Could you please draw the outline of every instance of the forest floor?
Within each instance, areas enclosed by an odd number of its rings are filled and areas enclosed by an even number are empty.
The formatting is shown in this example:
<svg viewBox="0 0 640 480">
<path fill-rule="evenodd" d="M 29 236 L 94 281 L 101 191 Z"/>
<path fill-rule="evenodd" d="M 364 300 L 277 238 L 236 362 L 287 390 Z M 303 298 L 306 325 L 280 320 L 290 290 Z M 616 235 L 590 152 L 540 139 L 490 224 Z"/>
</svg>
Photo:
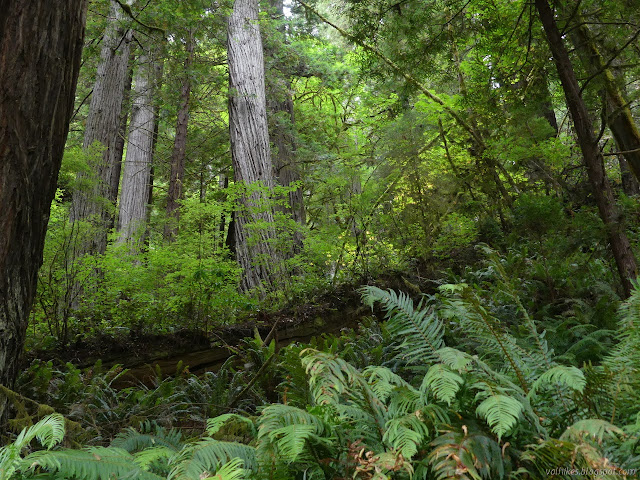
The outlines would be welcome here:
<svg viewBox="0 0 640 480">
<path fill-rule="evenodd" d="M 116 336 L 99 334 L 90 338 L 82 338 L 69 345 L 52 349 L 32 350 L 25 355 L 24 361 L 25 367 L 36 359 L 63 364 L 69 362 L 80 368 L 91 367 L 100 359 L 105 368 L 119 363 L 129 370 L 125 377 L 133 381 L 144 381 L 153 377 L 158 366 L 164 375 L 173 375 L 176 371 L 179 361 L 193 373 L 216 370 L 232 355 L 243 339 L 255 336 L 257 330 L 262 339 L 275 339 L 279 348 L 294 342 L 308 342 L 312 337 L 324 334 L 339 334 L 341 330 L 356 328 L 362 319 L 371 315 L 371 310 L 362 304 L 355 286 L 342 286 L 332 292 L 324 294 L 312 303 L 304 303 L 287 307 L 278 311 L 267 313 L 261 311 L 236 324 L 218 326 L 208 332 L 193 330 L 182 330 L 165 334 L 152 334 L 131 332 L 127 335 Z"/>
</svg>

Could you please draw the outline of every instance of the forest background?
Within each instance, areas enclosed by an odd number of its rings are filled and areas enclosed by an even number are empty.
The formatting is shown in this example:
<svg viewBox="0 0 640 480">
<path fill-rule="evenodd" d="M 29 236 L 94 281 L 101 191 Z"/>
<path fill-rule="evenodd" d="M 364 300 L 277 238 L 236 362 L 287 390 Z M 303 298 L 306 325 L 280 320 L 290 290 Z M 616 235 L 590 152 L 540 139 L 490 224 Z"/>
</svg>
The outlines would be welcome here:
<svg viewBox="0 0 640 480">
<path fill-rule="evenodd" d="M 555 2 L 553 11 L 546 1 L 436 1 L 254 2 L 90 0 L 74 104 L 47 227 L 42 260 L 26 319 L 2 315 L 5 340 L 0 377 L 14 403 L 14 430 L 41 419 L 43 411 L 29 412 L 24 398 L 60 412 L 90 435 L 81 442 L 105 449 L 138 475 L 182 476 L 198 442 L 179 440 L 162 428 L 182 427 L 188 440 L 207 424 L 209 435 L 233 439 L 223 449 L 214 437 L 202 440 L 210 449 L 193 472 L 275 478 L 308 474 L 324 478 L 406 478 L 543 478 L 552 467 L 610 469 L 619 476 L 640 466 L 638 400 L 639 294 L 635 283 L 640 235 L 640 132 L 638 128 L 640 8 L 633 0 Z M 211 337 L 226 326 L 319 304 L 368 284 L 407 291 L 406 295 L 369 286 L 359 291 L 367 304 L 381 303 L 389 323 L 364 319 L 360 332 L 313 341 L 314 351 L 296 345 L 281 349 L 271 338 L 247 340 L 220 372 L 200 379 L 179 367 L 177 376 L 138 389 L 134 400 L 114 385 L 120 368 L 82 372 L 73 366 L 37 360 L 19 377 L 21 349 L 50 352 L 52 357 L 91 341 L 199 331 Z M 3 451 L 6 475 L 53 475 L 56 470 L 87 479 L 87 458 L 60 449 L 33 464 L 16 439 Z M 135 431 L 117 433 L 144 420 L 143 434 L 170 438 L 177 456 L 137 457 L 136 450 L 149 453 Z M 59 443 L 60 418 L 54 415 L 31 427 L 34 432 L 53 430 L 44 442 Z M 169 407 L 161 413 L 135 409 L 160 397 Z M 90 414 L 106 391 L 113 396 Z M 96 467 L 96 476 L 112 474 L 105 465 Z"/>
</svg>

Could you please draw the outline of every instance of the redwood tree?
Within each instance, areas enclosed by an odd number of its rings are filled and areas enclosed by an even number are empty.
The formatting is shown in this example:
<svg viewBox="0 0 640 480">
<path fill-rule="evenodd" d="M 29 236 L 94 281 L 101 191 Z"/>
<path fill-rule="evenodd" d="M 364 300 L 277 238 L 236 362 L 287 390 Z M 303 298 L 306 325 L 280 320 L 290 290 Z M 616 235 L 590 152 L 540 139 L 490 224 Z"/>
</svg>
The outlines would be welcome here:
<svg viewBox="0 0 640 480">
<path fill-rule="evenodd" d="M 104 148 L 102 156 L 91 167 L 90 179 L 93 186 L 88 191 L 80 190 L 74 192 L 71 211 L 71 220 L 90 220 L 96 228 L 90 238 L 83 242 L 75 256 L 80 257 L 86 254 L 104 253 L 107 245 L 107 230 L 113 226 L 116 200 L 120 178 L 122 152 L 117 146 L 121 120 L 122 106 L 129 74 L 129 62 L 132 33 L 126 24 L 128 18 L 122 7 L 117 1 L 110 0 L 110 12 L 102 42 L 100 57 L 86 123 L 83 147 L 88 148 L 97 141 Z"/>
<path fill-rule="evenodd" d="M 273 215 L 269 199 L 274 185 L 273 170 L 268 132 L 263 48 L 258 23 L 258 0 L 236 0 L 228 22 L 228 57 L 230 90 L 229 121 L 234 180 L 246 187 L 234 219 L 236 256 L 243 271 L 242 287 L 246 290 L 267 288 L 280 284 L 285 278 L 281 253 L 275 248 L 276 233 L 273 223 Z"/>
<path fill-rule="evenodd" d="M 87 0 L 59 0 L 55 2 L 12 0 L 3 0 L 0 9 L 0 206 L 0 330 L 0 383 L 12 388 L 18 371 L 18 360 L 24 344 L 27 323 L 36 288 L 38 269 L 42 262 L 42 255 L 51 202 L 54 195 L 72 110 L 82 50 Z M 0 397 L 0 419 L 6 416 L 6 398 Z"/>
</svg>

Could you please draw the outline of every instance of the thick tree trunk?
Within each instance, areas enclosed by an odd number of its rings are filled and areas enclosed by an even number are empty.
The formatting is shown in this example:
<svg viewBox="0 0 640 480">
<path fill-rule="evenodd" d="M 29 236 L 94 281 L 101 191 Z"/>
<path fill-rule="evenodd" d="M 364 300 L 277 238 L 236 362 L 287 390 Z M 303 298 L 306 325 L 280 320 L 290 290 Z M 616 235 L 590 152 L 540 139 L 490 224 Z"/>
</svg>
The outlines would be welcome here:
<svg viewBox="0 0 640 480">
<path fill-rule="evenodd" d="M 243 269 L 242 288 L 246 290 L 256 289 L 261 290 L 282 284 L 285 279 L 282 257 L 275 244 L 276 238 L 270 196 L 274 183 L 267 123 L 263 51 L 258 22 L 258 0 L 236 0 L 228 22 L 228 56 L 230 87 L 229 115 L 231 148 L 235 182 L 244 185 L 245 191 L 240 200 L 240 207 L 234 218 L 236 257 Z"/>
<path fill-rule="evenodd" d="M 97 142 L 104 148 L 103 155 L 90 165 L 92 172 L 89 177 L 92 187 L 87 191 L 76 191 L 73 196 L 71 212 L 71 221 L 88 220 L 96 227 L 90 238 L 83 242 L 76 253 L 76 259 L 84 254 L 105 253 L 107 241 L 107 230 L 113 226 L 117 188 L 113 187 L 118 185 L 122 151 L 118 159 L 116 147 L 125 88 L 129 72 L 128 67 L 131 36 L 131 32 L 125 25 L 126 16 L 119 5 L 112 0 L 107 28 L 102 41 L 101 58 L 98 67 L 86 125 L 83 147 L 88 148 Z"/>
<path fill-rule="evenodd" d="M 149 188 L 154 146 L 155 120 L 155 95 L 158 78 L 158 63 L 148 55 L 144 53 L 138 58 L 138 68 L 134 85 L 134 93 L 126 157 L 124 163 L 118 223 L 119 238 L 117 242 L 130 244 L 133 253 L 139 252 L 144 242 L 144 233 L 146 226 L 150 190 Z"/>
<path fill-rule="evenodd" d="M 180 213 L 180 206 L 178 202 L 182 197 L 183 193 L 183 185 L 186 157 L 186 151 L 189 115 L 189 106 L 191 90 L 191 75 L 190 70 L 193 62 L 194 52 L 194 41 L 192 33 L 190 31 L 186 41 L 186 47 L 187 56 L 184 63 L 185 72 L 185 76 L 182 82 L 179 106 L 177 116 L 176 132 L 171 160 L 171 170 L 170 175 L 166 210 L 167 218 L 167 223 L 164 230 L 164 236 L 165 240 L 170 241 L 174 240 L 177 233 Z"/>
<path fill-rule="evenodd" d="M 587 26 L 581 20 L 581 25 L 571 31 L 573 42 L 588 72 L 592 75 L 596 75 L 603 87 L 602 93 L 607 112 L 605 117 L 607 124 L 613 135 L 619 150 L 625 158 L 636 178 L 640 180 L 640 130 L 636 124 L 627 101 L 623 92 L 618 86 L 615 76 L 603 58 Z"/>
<path fill-rule="evenodd" d="M 637 265 L 626 233 L 616 206 L 612 190 L 604 169 L 604 163 L 587 109 L 580 90 L 568 53 L 556 24 L 553 13 L 546 0 L 535 0 L 535 4 L 542 22 L 561 82 L 574 125 L 595 199 L 602 219 L 608 231 L 609 239 L 624 291 L 626 296 L 630 295 L 631 287 L 631 281 L 637 277 Z"/>
<path fill-rule="evenodd" d="M 25 2 L 21 0 L 3 1 L 0 11 L 0 206 L 0 351 L 0 383 L 12 389 L 17 374 L 18 360 L 23 348 L 27 323 L 36 288 L 38 269 L 42 262 L 42 255 L 51 202 L 54 195 L 74 101 L 75 90 L 82 51 L 86 2 L 82 0 L 60 0 L 56 2 Z M 6 418 L 6 398 L 0 397 L 0 425 Z"/>
</svg>

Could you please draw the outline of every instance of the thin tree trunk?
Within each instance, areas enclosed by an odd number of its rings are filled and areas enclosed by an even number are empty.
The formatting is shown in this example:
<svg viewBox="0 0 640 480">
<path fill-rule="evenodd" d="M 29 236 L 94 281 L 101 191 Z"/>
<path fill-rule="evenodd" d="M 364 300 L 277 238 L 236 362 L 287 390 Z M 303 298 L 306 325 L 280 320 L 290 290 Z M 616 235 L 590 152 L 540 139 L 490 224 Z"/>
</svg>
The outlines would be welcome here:
<svg viewBox="0 0 640 480">
<path fill-rule="evenodd" d="M 299 182 L 301 178 L 296 159 L 295 125 L 294 108 L 291 90 L 291 84 L 284 66 L 277 64 L 278 53 L 274 47 L 267 46 L 264 53 L 267 58 L 267 62 L 271 64 L 270 75 L 266 90 L 270 139 L 275 149 L 273 156 L 274 173 L 277 184 L 284 187 L 293 188 L 288 192 L 286 205 L 277 205 L 276 209 L 284 213 L 300 225 L 304 225 L 306 221 L 302 186 L 291 187 L 294 183 Z M 283 0 L 270 0 L 270 6 L 278 17 L 284 17 Z M 293 237 L 293 248 L 291 254 L 295 253 L 302 248 L 303 239 L 301 231 L 295 231 Z M 280 34 L 285 35 L 281 29 Z"/>
<path fill-rule="evenodd" d="M 640 194 L 640 185 L 638 181 L 631 171 L 627 162 L 623 155 L 617 155 L 621 176 L 621 180 L 623 192 L 628 196 L 635 196 Z"/>
<path fill-rule="evenodd" d="M 228 58 L 230 87 L 229 116 L 231 148 L 235 182 L 244 186 L 245 190 L 240 199 L 240 206 L 234 218 L 236 257 L 243 270 L 242 285 L 243 290 L 257 289 L 261 292 L 268 288 L 280 285 L 286 280 L 281 257 L 274 243 L 276 239 L 270 197 L 274 184 L 267 121 L 266 107 L 263 51 L 258 22 L 258 0 L 236 0 L 228 22 Z"/>
<path fill-rule="evenodd" d="M 574 45 L 580 54 L 586 69 L 593 75 L 598 76 L 603 86 L 603 100 L 607 107 L 606 122 L 613 135 L 619 150 L 625 158 L 636 178 L 640 181 L 640 130 L 636 124 L 623 91 L 619 88 L 612 70 L 608 67 L 599 50 L 586 24 L 582 24 L 578 27 L 573 29 L 571 34 Z"/>
<path fill-rule="evenodd" d="M 127 82 L 131 35 L 131 31 L 125 25 L 125 15 L 120 5 L 112 0 L 107 27 L 102 41 L 101 58 L 98 67 L 86 125 L 83 145 L 86 150 L 97 142 L 104 149 L 103 154 L 90 166 L 92 171 L 89 177 L 92 186 L 88 191 L 80 190 L 74 192 L 71 210 L 71 221 L 90 220 L 96 229 L 89 238 L 82 242 L 75 256 L 79 258 L 85 254 L 105 253 L 108 229 L 113 227 L 117 189 L 113 187 L 118 184 L 122 151 L 118 157 L 117 144 L 125 86 Z M 79 177 L 86 178 L 86 174 Z"/>
<path fill-rule="evenodd" d="M 156 114 L 155 99 L 156 86 L 158 79 L 158 62 L 148 54 L 144 53 L 138 58 L 138 69 L 135 79 L 134 96 L 126 156 L 124 164 L 119 214 L 119 225 L 118 230 L 120 234 L 118 242 L 131 244 L 132 253 L 138 253 L 143 245 L 146 226 L 150 190 L 149 189 L 154 146 L 154 138 Z"/>
<path fill-rule="evenodd" d="M 616 206 L 612 190 L 604 169 L 603 157 L 598 147 L 598 143 L 593 131 L 593 127 L 584 101 L 566 48 L 555 21 L 553 13 L 546 0 L 535 0 L 535 4 L 542 22 L 566 98 L 567 104 L 571 114 L 590 182 L 600 215 L 607 229 L 611 246 L 625 295 L 629 296 L 631 289 L 631 281 L 637 277 L 637 265 L 626 233 Z"/>
<path fill-rule="evenodd" d="M 121 159 L 124 153 L 124 149 L 126 142 L 127 126 L 129 118 L 129 106 L 131 98 L 131 91 L 133 80 L 133 67 L 135 56 L 132 50 L 129 59 L 129 70 L 125 85 L 123 96 L 123 101 L 118 132 L 118 136 L 115 145 L 114 158 Z M 116 170 L 112 178 L 110 194 L 110 198 L 116 199 L 118 194 L 122 162 L 117 162 Z"/>
<path fill-rule="evenodd" d="M 18 361 L 24 345 L 27 324 L 35 293 L 38 269 L 41 265 L 46 230 L 72 111 L 83 43 L 86 2 L 82 0 L 60 0 L 56 2 L 25 2 L 21 0 L 3 1 L 0 13 L 0 203 L 0 314 L 0 383 L 12 389 L 18 372 Z M 0 426 L 7 419 L 6 398 L 0 394 Z"/>
<path fill-rule="evenodd" d="M 190 31 L 186 41 L 186 47 L 187 56 L 184 63 L 185 72 L 185 76 L 182 83 L 180 98 L 180 104 L 178 109 L 176 131 L 173 150 L 171 160 L 171 168 L 166 210 L 167 216 L 167 223 L 164 229 L 164 236 L 165 240 L 170 241 L 174 240 L 177 233 L 180 213 L 180 206 L 178 202 L 182 197 L 183 193 L 183 185 L 186 156 L 186 150 L 189 116 L 189 107 L 191 88 L 191 75 L 190 70 L 193 62 L 194 50 L 194 41 L 192 33 Z"/>
</svg>

